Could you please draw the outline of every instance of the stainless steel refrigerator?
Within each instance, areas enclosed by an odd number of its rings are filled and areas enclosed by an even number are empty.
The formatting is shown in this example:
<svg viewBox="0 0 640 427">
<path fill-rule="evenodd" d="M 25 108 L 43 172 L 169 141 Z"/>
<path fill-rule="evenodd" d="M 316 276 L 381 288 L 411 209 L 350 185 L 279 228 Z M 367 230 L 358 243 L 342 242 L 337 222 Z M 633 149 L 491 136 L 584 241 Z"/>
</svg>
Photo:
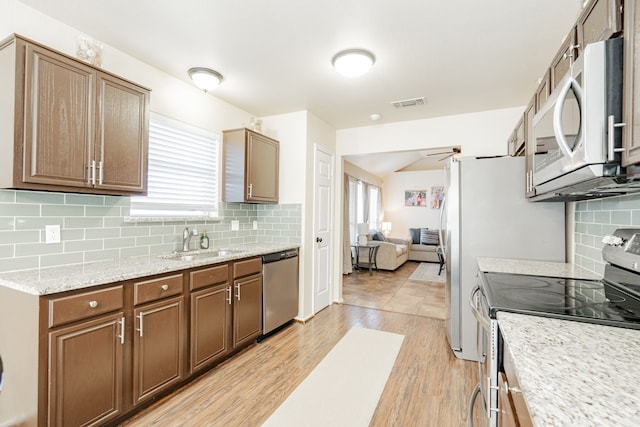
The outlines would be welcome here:
<svg viewBox="0 0 640 427">
<path fill-rule="evenodd" d="M 445 169 L 445 196 L 441 214 L 441 228 L 445 247 L 446 275 L 447 279 L 445 295 L 447 340 L 458 359 L 477 360 L 478 356 L 476 347 L 477 325 L 469 306 L 469 295 L 476 283 L 477 257 L 495 257 L 565 262 L 565 203 L 551 202 L 529 202 L 525 197 L 525 157 L 506 157 L 484 158 L 463 157 L 456 159 L 452 158 Z"/>
</svg>

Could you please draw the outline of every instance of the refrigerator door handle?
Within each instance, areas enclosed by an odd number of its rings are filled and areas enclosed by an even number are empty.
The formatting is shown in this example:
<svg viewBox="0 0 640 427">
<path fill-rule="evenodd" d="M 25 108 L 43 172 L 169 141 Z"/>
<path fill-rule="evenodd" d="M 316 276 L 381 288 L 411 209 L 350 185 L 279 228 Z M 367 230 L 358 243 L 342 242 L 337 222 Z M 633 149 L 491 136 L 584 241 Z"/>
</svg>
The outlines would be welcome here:
<svg viewBox="0 0 640 427">
<path fill-rule="evenodd" d="M 440 245 L 442 248 L 442 254 L 445 265 L 447 263 L 444 236 L 443 228 L 443 224 L 444 212 L 446 208 L 446 199 L 447 201 L 446 195 L 444 195 L 442 200 L 441 209 L 440 207 L 439 230 L 439 235 Z"/>
</svg>

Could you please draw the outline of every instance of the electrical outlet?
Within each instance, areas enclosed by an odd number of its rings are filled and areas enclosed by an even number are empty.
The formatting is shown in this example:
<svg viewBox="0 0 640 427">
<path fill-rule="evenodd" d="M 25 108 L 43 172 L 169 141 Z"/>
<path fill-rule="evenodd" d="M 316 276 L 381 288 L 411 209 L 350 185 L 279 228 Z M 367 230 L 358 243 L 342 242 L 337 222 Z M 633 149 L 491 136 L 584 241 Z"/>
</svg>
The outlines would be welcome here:
<svg viewBox="0 0 640 427">
<path fill-rule="evenodd" d="M 231 229 L 232 231 L 236 231 L 239 230 L 239 220 L 232 220 L 231 223 Z"/>
<path fill-rule="evenodd" d="M 45 228 L 45 243 L 47 244 L 51 244 L 60 243 L 60 225 L 46 225 Z"/>
<path fill-rule="evenodd" d="M 253 230 L 257 230 L 258 228 L 258 222 L 259 221 L 255 220 L 253 222 Z"/>
</svg>

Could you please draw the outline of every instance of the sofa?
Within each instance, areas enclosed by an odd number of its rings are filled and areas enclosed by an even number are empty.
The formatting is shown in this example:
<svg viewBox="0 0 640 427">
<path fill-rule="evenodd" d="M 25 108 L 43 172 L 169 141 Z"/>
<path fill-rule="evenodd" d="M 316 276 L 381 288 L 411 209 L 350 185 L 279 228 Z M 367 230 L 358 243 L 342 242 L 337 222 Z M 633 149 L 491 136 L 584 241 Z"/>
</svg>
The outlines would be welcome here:
<svg viewBox="0 0 640 427">
<path fill-rule="evenodd" d="M 439 230 L 430 230 L 427 228 L 410 228 L 409 252 L 408 259 L 414 261 L 440 263 L 440 259 L 437 252 L 437 248 L 439 247 Z"/>
<path fill-rule="evenodd" d="M 376 265 L 378 269 L 393 271 L 402 265 L 408 260 L 409 252 L 409 239 L 385 237 L 374 229 L 368 237 L 368 243 L 371 245 L 377 245 L 378 247 L 376 258 Z M 359 256 L 359 262 L 364 264 L 368 262 L 368 251 L 361 249 Z"/>
</svg>

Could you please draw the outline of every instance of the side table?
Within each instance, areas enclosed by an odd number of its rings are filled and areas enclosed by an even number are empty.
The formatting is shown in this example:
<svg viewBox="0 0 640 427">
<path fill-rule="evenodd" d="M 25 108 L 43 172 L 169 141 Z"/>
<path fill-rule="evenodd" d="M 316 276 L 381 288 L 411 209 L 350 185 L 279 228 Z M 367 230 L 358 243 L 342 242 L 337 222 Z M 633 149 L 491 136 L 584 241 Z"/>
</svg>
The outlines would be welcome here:
<svg viewBox="0 0 640 427">
<path fill-rule="evenodd" d="M 355 254 L 353 262 L 353 267 L 356 269 L 364 268 L 368 268 L 371 276 L 372 274 L 372 268 L 378 269 L 376 260 L 379 247 L 378 245 L 366 244 L 368 245 L 360 245 L 356 244 L 351 246 L 354 250 Z M 360 262 L 360 250 L 364 249 L 368 250 L 368 262 Z"/>
</svg>

